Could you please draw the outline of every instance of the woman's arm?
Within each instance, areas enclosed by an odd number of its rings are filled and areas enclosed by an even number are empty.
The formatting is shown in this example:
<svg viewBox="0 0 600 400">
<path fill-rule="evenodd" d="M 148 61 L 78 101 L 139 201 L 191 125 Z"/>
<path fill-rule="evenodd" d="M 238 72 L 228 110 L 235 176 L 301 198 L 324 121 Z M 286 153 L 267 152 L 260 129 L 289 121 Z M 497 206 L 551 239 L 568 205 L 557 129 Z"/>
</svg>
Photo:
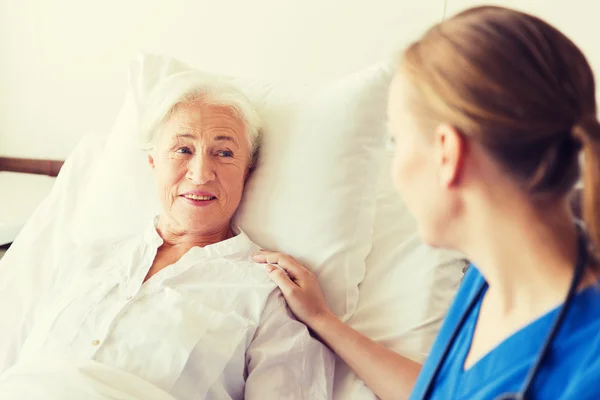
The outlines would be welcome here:
<svg viewBox="0 0 600 400">
<path fill-rule="evenodd" d="M 331 312 L 320 289 L 317 278 L 309 271 L 291 257 L 277 253 L 263 252 L 255 257 L 255 261 L 265 263 L 269 276 L 280 288 L 289 306 L 297 317 L 312 329 L 314 333 L 345 361 L 364 382 L 382 399 L 397 399 L 408 398 L 422 366 L 405 357 L 386 349 L 343 323 Z"/>
</svg>

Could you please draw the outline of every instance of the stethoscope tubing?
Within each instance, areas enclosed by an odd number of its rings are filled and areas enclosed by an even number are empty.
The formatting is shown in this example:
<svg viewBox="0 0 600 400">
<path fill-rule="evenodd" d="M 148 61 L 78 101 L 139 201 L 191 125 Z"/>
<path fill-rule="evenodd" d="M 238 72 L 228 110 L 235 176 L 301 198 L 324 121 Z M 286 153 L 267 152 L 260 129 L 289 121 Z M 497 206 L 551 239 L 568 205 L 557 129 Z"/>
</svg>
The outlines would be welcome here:
<svg viewBox="0 0 600 400">
<path fill-rule="evenodd" d="M 586 265 L 588 260 L 587 241 L 581 227 L 577 226 L 579 234 L 577 259 L 575 264 L 574 273 L 567 295 L 552 326 L 539 351 L 535 362 L 530 368 L 519 392 L 515 393 L 506 393 L 497 397 L 496 400 L 522 400 L 527 399 L 529 393 L 533 386 L 534 380 L 542 366 L 544 360 L 549 353 L 554 339 L 562 326 L 563 321 L 567 313 L 571 306 L 579 285 L 584 274 Z M 436 379 L 463 325 L 482 295 L 486 286 L 483 282 L 460 319 L 443 351 L 438 363 L 428 383 L 422 399 L 429 399 Z"/>
</svg>

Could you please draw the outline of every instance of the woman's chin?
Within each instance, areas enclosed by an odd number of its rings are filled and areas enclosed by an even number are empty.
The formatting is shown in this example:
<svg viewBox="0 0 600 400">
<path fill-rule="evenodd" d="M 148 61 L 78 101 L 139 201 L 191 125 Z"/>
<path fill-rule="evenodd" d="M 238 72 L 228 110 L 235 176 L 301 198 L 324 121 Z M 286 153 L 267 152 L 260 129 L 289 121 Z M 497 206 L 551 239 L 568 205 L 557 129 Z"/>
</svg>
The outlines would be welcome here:
<svg viewBox="0 0 600 400">
<path fill-rule="evenodd" d="M 430 229 L 419 226 L 418 233 L 419 237 L 424 244 L 433 248 L 440 248 L 444 247 L 442 238 L 438 237 L 441 235 L 435 233 L 435 229 Z"/>
</svg>

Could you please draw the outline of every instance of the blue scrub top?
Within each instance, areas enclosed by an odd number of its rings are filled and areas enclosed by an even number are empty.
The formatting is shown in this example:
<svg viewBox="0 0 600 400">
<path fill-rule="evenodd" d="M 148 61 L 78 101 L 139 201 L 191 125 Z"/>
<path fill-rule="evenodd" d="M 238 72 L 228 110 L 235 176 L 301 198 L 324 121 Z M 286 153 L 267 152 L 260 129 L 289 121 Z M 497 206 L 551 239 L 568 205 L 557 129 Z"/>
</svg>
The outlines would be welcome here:
<svg viewBox="0 0 600 400">
<path fill-rule="evenodd" d="M 558 308 L 547 313 L 507 338 L 465 372 L 463 366 L 470 347 L 480 307 L 484 294 L 479 298 L 461 329 L 435 381 L 431 399 L 493 399 L 501 394 L 519 391 L 558 313 Z M 553 399 L 600 400 L 600 286 L 594 286 L 577 293 L 546 358 L 534 381 L 531 399 Z M 475 267 L 471 266 L 467 272 L 417 381 L 410 399 L 421 399 L 445 348 L 457 324 L 482 285 L 488 287 L 483 277 Z"/>
</svg>

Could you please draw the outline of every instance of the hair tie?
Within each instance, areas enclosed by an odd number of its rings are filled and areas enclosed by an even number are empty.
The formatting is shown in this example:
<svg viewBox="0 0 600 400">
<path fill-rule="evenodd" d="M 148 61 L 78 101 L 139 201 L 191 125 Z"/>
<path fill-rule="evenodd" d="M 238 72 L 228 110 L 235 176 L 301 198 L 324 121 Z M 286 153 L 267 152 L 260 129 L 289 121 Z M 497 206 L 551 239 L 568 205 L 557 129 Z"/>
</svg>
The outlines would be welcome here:
<svg viewBox="0 0 600 400">
<path fill-rule="evenodd" d="M 600 141 L 600 123 L 595 116 L 591 116 L 582 119 L 574 124 L 571 130 L 572 137 L 579 141 L 580 143 L 584 145 L 592 141 Z"/>
</svg>

